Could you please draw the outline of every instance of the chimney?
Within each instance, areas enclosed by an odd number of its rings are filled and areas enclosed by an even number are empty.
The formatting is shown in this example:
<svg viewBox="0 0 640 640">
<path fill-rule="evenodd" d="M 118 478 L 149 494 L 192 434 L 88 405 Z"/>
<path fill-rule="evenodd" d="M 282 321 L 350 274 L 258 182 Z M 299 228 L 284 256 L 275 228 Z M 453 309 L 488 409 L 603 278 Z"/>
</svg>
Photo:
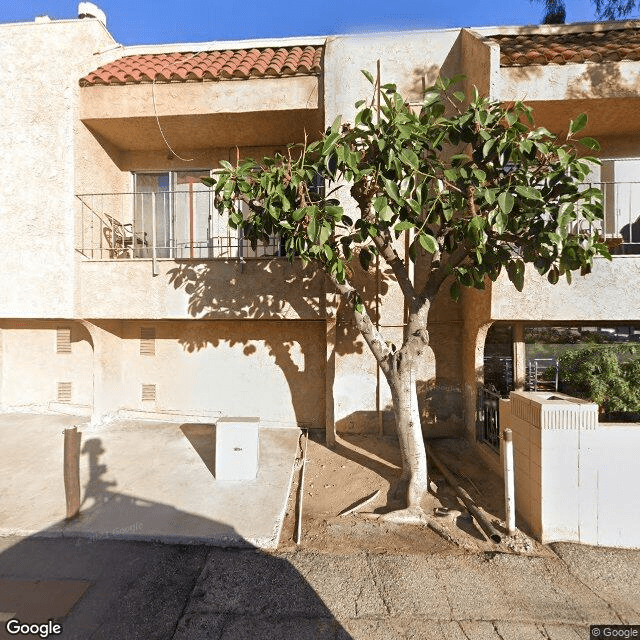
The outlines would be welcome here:
<svg viewBox="0 0 640 640">
<path fill-rule="evenodd" d="M 105 13 L 96 5 L 90 2 L 80 2 L 78 6 L 78 19 L 89 18 L 93 18 L 97 19 L 106 27 L 107 22 Z"/>
</svg>

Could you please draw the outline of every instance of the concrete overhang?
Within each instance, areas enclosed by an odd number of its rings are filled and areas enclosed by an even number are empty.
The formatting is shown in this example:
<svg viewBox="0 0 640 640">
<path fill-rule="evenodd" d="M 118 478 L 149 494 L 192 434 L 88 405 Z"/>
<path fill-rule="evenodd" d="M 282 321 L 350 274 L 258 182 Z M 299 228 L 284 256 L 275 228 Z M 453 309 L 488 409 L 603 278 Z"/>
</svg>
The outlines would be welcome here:
<svg viewBox="0 0 640 640">
<path fill-rule="evenodd" d="M 527 105 L 533 108 L 533 114 L 536 126 L 542 126 L 558 134 L 567 133 L 569 126 L 570 120 L 583 113 L 587 115 L 588 121 L 586 128 L 580 132 L 579 137 L 586 136 L 594 137 L 605 145 L 608 139 L 617 139 L 627 136 L 638 136 L 638 131 L 636 119 L 640 109 L 640 97 L 632 98 L 586 99 L 564 100 L 534 101 L 527 100 Z"/>
<path fill-rule="evenodd" d="M 536 65 L 521 67 L 504 67 L 500 68 L 496 98 L 503 101 L 524 100 L 528 103 L 535 101 L 543 101 L 587 99 L 593 100 L 604 99 L 640 98 L 640 61 L 624 61 L 613 62 L 555 65 Z"/>
<path fill-rule="evenodd" d="M 323 130 L 323 120 L 319 77 L 314 75 L 277 78 L 184 83 L 168 83 L 97 86 L 82 87 L 80 91 L 80 120 L 100 139 L 122 151 L 144 151 L 164 148 L 163 133 L 168 140 L 179 140 L 179 147 L 198 149 L 211 147 L 265 145 L 277 145 L 304 140 L 305 131 L 313 139 Z"/>
</svg>

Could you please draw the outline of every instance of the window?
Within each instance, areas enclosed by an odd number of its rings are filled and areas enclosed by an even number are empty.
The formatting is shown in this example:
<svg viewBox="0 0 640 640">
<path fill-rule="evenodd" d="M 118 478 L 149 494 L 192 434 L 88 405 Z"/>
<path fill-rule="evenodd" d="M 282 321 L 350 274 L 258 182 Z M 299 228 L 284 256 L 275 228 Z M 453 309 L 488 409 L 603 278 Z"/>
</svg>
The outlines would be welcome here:
<svg viewBox="0 0 640 640">
<path fill-rule="evenodd" d="M 154 244 L 157 258 L 196 259 L 280 256 L 280 241 L 275 236 L 266 243 L 259 243 L 254 251 L 251 247 L 250 242 L 242 238 L 241 233 L 229 227 L 227 215 L 222 215 L 213 207 L 213 193 L 200 179 L 216 175 L 207 169 L 201 170 L 134 174 L 134 234 L 136 238 L 143 238 L 144 242 L 137 242 L 133 257 L 152 258 Z M 237 203 L 241 211 L 248 212 L 247 206 L 243 203 Z"/>
</svg>

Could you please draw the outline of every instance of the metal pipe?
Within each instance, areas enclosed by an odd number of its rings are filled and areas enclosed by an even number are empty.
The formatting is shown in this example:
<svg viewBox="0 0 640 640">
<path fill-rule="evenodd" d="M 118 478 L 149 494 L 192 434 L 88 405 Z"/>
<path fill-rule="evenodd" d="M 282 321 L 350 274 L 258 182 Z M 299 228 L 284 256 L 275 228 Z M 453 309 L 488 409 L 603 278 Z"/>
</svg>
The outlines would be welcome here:
<svg viewBox="0 0 640 640">
<path fill-rule="evenodd" d="M 304 490 L 304 484 L 305 476 L 308 435 L 308 431 L 306 429 L 304 433 L 305 439 L 303 453 L 301 473 L 298 494 L 296 522 L 296 528 L 295 541 L 298 546 L 301 542 L 302 526 L 302 513 Z"/>
<path fill-rule="evenodd" d="M 449 470 L 435 455 L 431 450 L 427 453 L 431 458 L 434 464 L 445 478 L 448 483 L 452 486 L 469 512 L 489 539 L 496 543 L 502 542 L 502 536 L 498 531 L 479 510 L 468 493 L 458 484 L 454 476 Z"/>
<path fill-rule="evenodd" d="M 508 535 L 512 537 L 515 533 L 515 497 L 514 466 L 513 443 L 513 435 L 511 429 L 505 429 L 503 433 L 504 447 L 504 459 L 505 503 L 505 521 Z"/>
</svg>

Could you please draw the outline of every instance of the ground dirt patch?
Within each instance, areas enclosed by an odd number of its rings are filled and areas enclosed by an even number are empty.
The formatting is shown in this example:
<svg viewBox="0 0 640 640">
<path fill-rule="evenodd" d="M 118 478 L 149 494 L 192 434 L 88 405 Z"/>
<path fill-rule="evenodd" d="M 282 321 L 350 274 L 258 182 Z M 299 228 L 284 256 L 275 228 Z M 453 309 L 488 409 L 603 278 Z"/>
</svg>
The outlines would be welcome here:
<svg viewBox="0 0 640 640">
<path fill-rule="evenodd" d="M 439 533 L 426 526 L 383 523 L 370 518 L 397 507 L 390 494 L 394 481 L 400 476 L 400 453 L 396 437 L 365 435 L 346 435 L 339 437 L 335 449 L 326 447 L 323 431 L 309 432 L 302 509 L 302 548 L 329 552 L 366 551 L 385 553 L 493 552 L 497 551 L 547 555 L 549 551 L 520 532 L 513 538 L 506 537 L 500 546 L 489 541 L 458 499 L 455 492 L 431 464 L 429 472 L 433 491 L 423 503 L 426 513 L 433 514 L 436 507 L 445 506 L 453 512 L 453 516 L 434 518 Z M 428 443 L 459 480 L 481 510 L 500 528 L 504 517 L 502 480 L 474 454 L 473 449 L 464 439 L 441 439 Z M 296 470 L 280 542 L 280 551 L 295 548 L 295 525 L 300 473 Z M 340 516 L 342 512 L 377 492 L 377 496 L 363 508 L 352 515 Z"/>
</svg>

